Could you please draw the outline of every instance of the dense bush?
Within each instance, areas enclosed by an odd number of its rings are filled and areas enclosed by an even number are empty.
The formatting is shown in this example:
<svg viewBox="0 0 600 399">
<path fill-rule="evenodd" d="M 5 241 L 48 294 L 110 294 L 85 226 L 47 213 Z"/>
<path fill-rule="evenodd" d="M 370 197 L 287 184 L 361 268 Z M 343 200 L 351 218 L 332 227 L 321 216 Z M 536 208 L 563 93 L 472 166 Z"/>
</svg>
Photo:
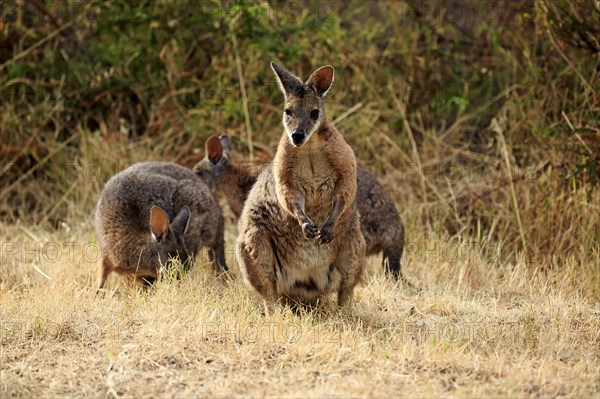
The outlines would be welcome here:
<svg viewBox="0 0 600 399">
<path fill-rule="evenodd" d="M 108 176 L 131 162 L 148 158 L 172 160 L 190 166 L 199 158 L 203 142 L 210 134 L 231 134 L 241 156 L 266 157 L 273 153 L 280 133 L 280 96 L 267 63 L 273 58 L 305 77 L 318 64 L 333 64 L 338 72 L 327 110 L 355 150 L 360 162 L 377 172 L 397 203 L 413 236 L 431 231 L 452 236 L 460 234 L 498 244 L 508 256 L 526 249 L 553 265 L 553 256 L 585 256 L 598 249 L 597 213 L 600 140 L 598 81 L 600 11 L 596 1 L 427 1 L 223 2 L 203 0 L 123 1 L 24 0 L 3 2 L 0 11 L 0 174 L 0 218 L 5 221 L 27 220 L 52 224 L 89 217 L 98 191 Z"/>
</svg>

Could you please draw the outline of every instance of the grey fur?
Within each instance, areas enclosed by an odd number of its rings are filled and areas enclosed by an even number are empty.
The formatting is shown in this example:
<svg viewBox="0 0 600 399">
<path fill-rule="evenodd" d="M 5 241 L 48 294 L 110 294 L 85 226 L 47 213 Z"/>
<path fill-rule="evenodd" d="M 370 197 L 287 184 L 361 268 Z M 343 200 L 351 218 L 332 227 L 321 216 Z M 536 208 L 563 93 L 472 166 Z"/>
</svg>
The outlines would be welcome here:
<svg viewBox="0 0 600 399">
<path fill-rule="evenodd" d="M 187 168 L 172 163 L 162 162 L 144 162 L 135 164 L 115 175 L 107 182 L 100 195 L 96 209 L 95 218 L 98 243 L 102 252 L 102 259 L 99 269 L 98 288 L 102 288 L 108 276 L 112 271 L 129 276 L 143 283 L 150 283 L 156 280 L 160 264 L 177 255 L 184 261 L 194 258 L 202 246 L 207 246 L 216 272 L 220 273 L 227 270 L 224 253 L 223 220 L 219 206 L 205 183 Z M 169 225 L 164 236 L 158 236 L 151 231 L 150 216 L 152 207 L 161 208 L 168 217 Z"/>
</svg>

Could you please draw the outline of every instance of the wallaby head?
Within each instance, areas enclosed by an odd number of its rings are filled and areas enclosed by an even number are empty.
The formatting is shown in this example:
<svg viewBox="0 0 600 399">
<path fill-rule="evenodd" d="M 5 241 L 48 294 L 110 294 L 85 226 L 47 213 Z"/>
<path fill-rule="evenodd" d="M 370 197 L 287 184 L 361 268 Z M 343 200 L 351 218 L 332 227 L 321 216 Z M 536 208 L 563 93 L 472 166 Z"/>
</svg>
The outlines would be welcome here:
<svg viewBox="0 0 600 399">
<path fill-rule="evenodd" d="M 225 135 L 219 136 L 212 136 L 205 142 L 205 156 L 194 168 L 194 172 L 212 189 L 214 189 L 226 164 L 231 161 L 231 157 L 232 145 L 229 137 Z"/>
<path fill-rule="evenodd" d="M 266 163 L 261 161 L 240 163 L 233 160 L 232 155 L 233 147 L 230 138 L 224 134 L 218 137 L 213 136 L 208 139 L 206 143 L 206 156 L 193 167 L 193 171 L 207 184 L 212 192 L 220 195 L 224 195 L 232 211 L 236 217 L 240 216 L 245 201 L 250 190 Z"/>
<path fill-rule="evenodd" d="M 299 78 L 272 61 L 271 66 L 276 75 L 279 86 L 285 97 L 284 102 L 283 125 L 292 145 L 298 147 L 309 140 L 312 134 L 325 122 L 324 99 L 334 80 L 334 68 L 330 66 L 323 66 L 314 71 L 305 83 Z"/>
<path fill-rule="evenodd" d="M 160 262 L 167 263 L 170 259 L 178 256 L 182 262 L 186 262 L 192 255 L 188 249 L 184 237 L 188 227 L 191 215 L 190 210 L 187 206 L 180 209 L 171 222 L 166 212 L 161 208 L 157 206 L 153 206 L 150 210 L 149 226 L 153 241 L 152 247 L 149 253 L 151 254 L 156 253 Z"/>
</svg>

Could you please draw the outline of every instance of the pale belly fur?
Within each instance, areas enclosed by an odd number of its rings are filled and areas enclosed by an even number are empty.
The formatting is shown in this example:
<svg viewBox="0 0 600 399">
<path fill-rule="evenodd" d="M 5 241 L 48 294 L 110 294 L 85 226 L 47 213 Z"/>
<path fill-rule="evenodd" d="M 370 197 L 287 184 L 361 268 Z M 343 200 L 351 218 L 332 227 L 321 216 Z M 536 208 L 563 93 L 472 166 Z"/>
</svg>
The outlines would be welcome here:
<svg viewBox="0 0 600 399">
<path fill-rule="evenodd" d="M 281 249 L 278 254 L 281 267 L 275 267 L 276 273 L 276 279 L 275 283 L 277 295 L 300 301 L 304 303 L 314 303 L 317 299 L 330 292 L 338 291 L 341 281 L 341 274 L 334 266 L 334 262 L 337 255 L 330 244 L 320 245 L 316 239 L 308 239 L 304 236 L 301 226 L 296 218 L 288 214 L 280 221 L 291 229 L 285 237 L 273 237 L 276 248 Z M 334 171 L 321 153 L 315 152 L 298 160 L 293 172 L 304 201 L 304 210 L 307 215 L 320 229 L 331 212 L 333 203 L 335 186 Z"/>
<path fill-rule="evenodd" d="M 331 250 L 328 244 L 324 245 L 320 245 L 314 241 L 310 241 L 300 240 L 295 252 L 288 254 L 288 259 L 281 259 L 283 269 L 277 269 L 276 276 L 276 286 L 279 294 L 294 299 L 300 299 L 304 302 L 312 302 L 323 295 L 338 289 L 341 281 L 341 275 L 333 266 L 334 259 L 335 254 Z M 285 267 L 289 264 L 293 264 L 293 267 Z"/>
</svg>

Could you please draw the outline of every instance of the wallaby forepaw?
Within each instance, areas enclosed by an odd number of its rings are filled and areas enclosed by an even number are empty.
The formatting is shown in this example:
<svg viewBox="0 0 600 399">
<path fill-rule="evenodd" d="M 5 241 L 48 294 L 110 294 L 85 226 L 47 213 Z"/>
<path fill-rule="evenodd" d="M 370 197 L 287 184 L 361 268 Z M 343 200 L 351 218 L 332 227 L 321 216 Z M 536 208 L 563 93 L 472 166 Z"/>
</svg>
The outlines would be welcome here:
<svg viewBox="0 0 600 399">
<path fill-rule="evenodd" d="M 326 244 L 332 241 L 333 236 L 332 232 L 332 228 L 328 226 L 323 226 L 318 235 L 318 240 L 319 244 Z"/>
<path fill-rule="evenodd" d="M 305 236 L 310 239 L 317 237 L 319 233 L 318 227 L 314 224 L 310 223 L 303 223 L 302 225 L 302 229 Z"/>
</svg>

